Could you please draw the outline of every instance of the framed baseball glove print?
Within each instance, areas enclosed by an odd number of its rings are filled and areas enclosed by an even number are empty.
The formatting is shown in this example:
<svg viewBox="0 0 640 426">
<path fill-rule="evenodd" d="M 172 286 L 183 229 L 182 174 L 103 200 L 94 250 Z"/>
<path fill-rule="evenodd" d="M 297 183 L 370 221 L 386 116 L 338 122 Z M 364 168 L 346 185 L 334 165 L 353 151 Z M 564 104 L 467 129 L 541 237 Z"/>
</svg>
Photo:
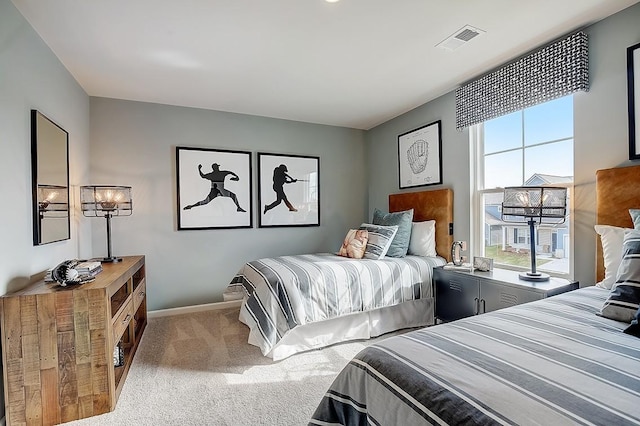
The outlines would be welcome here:
<svg viewBox="0 0 640 426">
<path fill-rule="evenodd" d="M 399 187 L 401 189 L 413 187 L 442 184 L 442 136 L 441 121 L 439 120 L 402 134 L 398 136 Z"/>
</svg>

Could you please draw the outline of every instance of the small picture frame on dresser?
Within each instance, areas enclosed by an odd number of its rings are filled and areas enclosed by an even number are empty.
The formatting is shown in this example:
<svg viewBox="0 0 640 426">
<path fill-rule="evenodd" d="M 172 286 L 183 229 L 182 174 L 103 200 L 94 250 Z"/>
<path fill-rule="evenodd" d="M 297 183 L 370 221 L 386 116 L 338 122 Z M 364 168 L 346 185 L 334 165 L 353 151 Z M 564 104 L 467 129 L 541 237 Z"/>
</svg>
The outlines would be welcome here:
<svg viewBox="0 0 640 426">
<path fill-rule="evenodd" d="M 473 261 L 473 266 L 475 270 L 483 271 L 485 272 L 494 270 L 493 269 L 493 259 L 491 258 L 482 257 L 478 256 L 474 256 Z"/>
</svg>

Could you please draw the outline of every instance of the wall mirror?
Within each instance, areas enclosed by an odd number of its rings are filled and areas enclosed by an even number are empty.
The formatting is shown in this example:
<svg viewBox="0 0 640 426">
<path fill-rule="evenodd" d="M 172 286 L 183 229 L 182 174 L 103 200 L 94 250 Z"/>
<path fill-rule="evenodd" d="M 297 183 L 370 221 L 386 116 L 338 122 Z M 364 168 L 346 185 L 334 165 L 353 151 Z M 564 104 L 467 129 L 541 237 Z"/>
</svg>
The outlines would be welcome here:
<svg viewBox="0 0 640 426">
<path fill-rule="evenodd" d="M 68 137 L 68 133 L 37 110 L 31 110 L 32 178 L 33 216 L 33 237 L 34 245 L 40 245 L 63 240 L 70 239 L 69 188 Z"/>
</svg>

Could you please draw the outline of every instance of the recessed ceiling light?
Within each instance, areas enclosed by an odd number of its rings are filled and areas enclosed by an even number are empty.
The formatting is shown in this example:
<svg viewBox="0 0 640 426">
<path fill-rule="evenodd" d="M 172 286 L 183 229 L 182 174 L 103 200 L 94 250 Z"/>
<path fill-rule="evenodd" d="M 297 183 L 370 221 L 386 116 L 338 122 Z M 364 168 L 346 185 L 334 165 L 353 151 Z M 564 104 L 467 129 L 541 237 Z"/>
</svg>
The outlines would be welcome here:
<svg viewBox="0 0 640 426">
<path fill-rule="evenodd" d="M 326 2 L 331 3 L 335 3 L 339 1 L 340 0 L 325 0 Z"/>
</svg>

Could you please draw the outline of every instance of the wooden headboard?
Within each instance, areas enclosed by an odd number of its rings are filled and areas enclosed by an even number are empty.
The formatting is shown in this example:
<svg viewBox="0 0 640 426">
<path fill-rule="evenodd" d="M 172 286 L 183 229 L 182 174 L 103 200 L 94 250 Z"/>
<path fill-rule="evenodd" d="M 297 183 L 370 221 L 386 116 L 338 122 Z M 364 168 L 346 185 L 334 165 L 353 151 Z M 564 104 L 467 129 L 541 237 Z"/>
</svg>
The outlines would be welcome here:
<svg viewBox="0 0 640 426">
<path fill-rule="evenodd" d="M 640 209 L 640 165 L 600 170 L 596 171 L 596 223 L 627 228 L 633 228 L 633 223 L 628 211 L 631 208 Z M 604 265 L 602 249 L 599 235 L 597 239 L 596 272 L 596 280 L 601 281 L 604 277 Z"/>
<path fill-rule="evenodd" d="M 427 191 L 393 194 L 389 195 L 389 211 L 394 212 L 402 211 L 414 208 L 413 222 L 417 222 L 429 220 L 436 220 L 436 251 L 438 255 L 450 261 L 450 254 L 453 241 L 452 229 L 453 225 L 453 191 L 450 189 L 440 189 Z"/>
</svg>

